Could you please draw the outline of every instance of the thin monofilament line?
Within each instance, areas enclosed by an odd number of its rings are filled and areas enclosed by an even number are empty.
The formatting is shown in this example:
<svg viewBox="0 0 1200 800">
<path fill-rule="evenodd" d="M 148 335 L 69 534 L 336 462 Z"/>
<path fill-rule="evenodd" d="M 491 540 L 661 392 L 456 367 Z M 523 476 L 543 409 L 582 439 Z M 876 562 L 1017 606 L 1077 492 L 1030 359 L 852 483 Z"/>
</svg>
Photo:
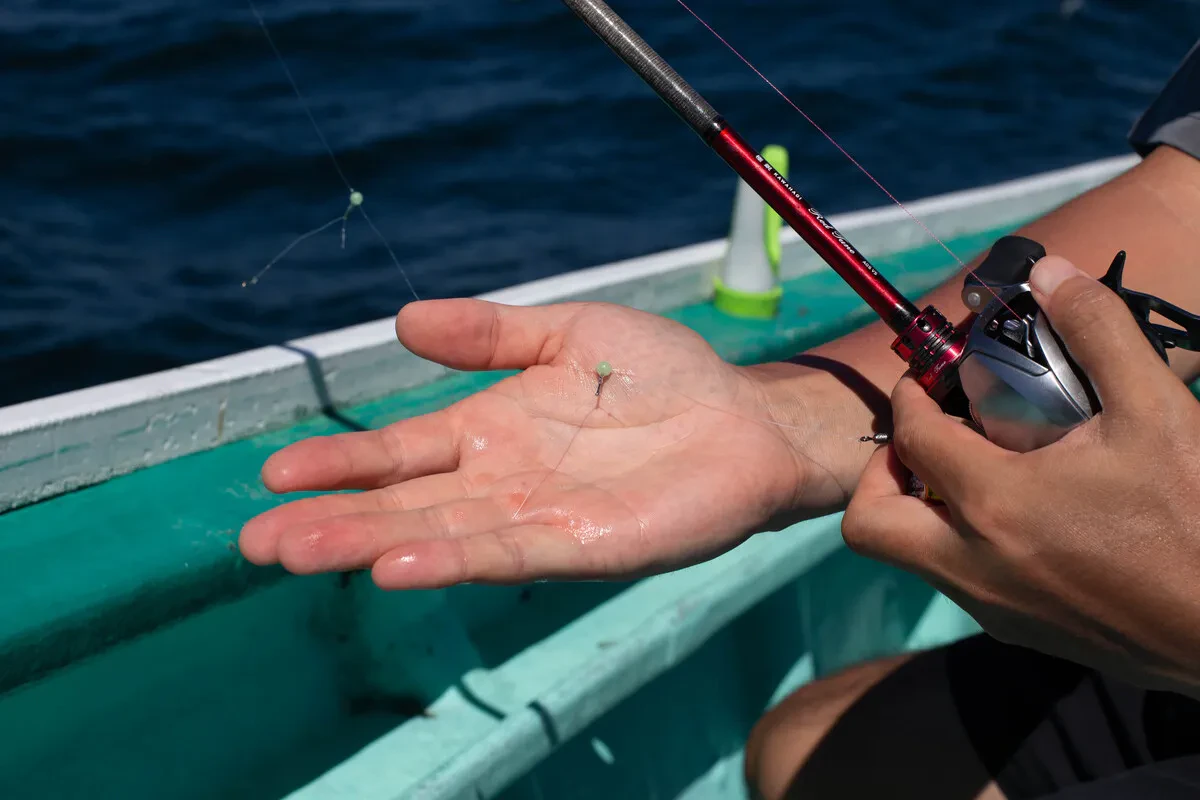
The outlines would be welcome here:
<svg viewBox="0 0 1200 800">
<path fill-rule="evenodd" d="M 281 67 L 312 126 L 330 158 L 335 168 L 348 191 L 354 191 L 333 150 L 317 122 L 305 97 L 301 91 L 296 80 L 268 28 L 262 15 L 252 0 L 247 0 L 249 6 L 256 19 L 258 24 Z"/>
<path fill-rule="evenodd" d="M 421 299 L 406 272 L 400 265 L 398 260 L 389 243 L 364 209 L 360 207 L 359 211 L 365 221 L 383 245 L 390 258 L 400 271 L 402 277 L 411 293 L 417 300 Z"/>
<path fill-rule="evenodd" d="M 782 91 L 706 21 L 682 0 L 675 0 L 681 6 L 754 72 L 787 103 L 802 116 L 890 199 L 927 233 L 932 238 L 959 264 L 965 268 L 966 264 L 924 223 L 918 218 L 879 181 L 814 120 Z"/>
<path fill-rule="evenodd" d="M 1006 309 L 1016 317 L 1020 318 L 988 283 L 984 281 L 940 238 L 921 220 L 914 214 L 827 132 L 801 108 L 793 101 L 683 0 L 675 0 L 682 7 L 780 96 L 783 100 L 803 117 L 858 169 L 882 191 L 886 196 L 922 229 L 963 268 L 979 282 Z"/>
<path fill-rule="evenodd" d="M 600 408 L 600 399 L 598 395 L 595 406 L 589 410 L 570 439 L 554 467 L 530 488 L 518 508 L 513 515 L 515 521 L 532 496 L 552 475 L 556 474 L 570 452 L 575 441 L 583 430 L 590 415 Z"/>
<path fill-rule="evenodd" d="M 256 284 L 273 266 L 281 260 L 294 248 L 306 240 L 344 221 L 343 217 L 339 216 L 319 227 L 301 235 L 293 241 L 261 270 L 249 280 L 243 282 L 243 287 Z"/>
<path fill-rule="evenodd" d="M 315 117 L 307 100 L 269 30 L 264 18 L 253 0 L 247 0 L 248 5 L 283 71 L 293 91 L 330 159 L 338 175 L 349 193 L 353 195 L 356 191 L 347 176 Z M 375 224 L 361 205 L 356 205 L 357 209 L 381 243 L 392 262 L 401 274 L 407 287 L 415 299 L 422 300 L 412 282 L 396 256 L 386 238 Z M 295 246 L 298 242 L 294 242 L 288 249 Z M 324 230 L 327 225 L 317 230 Z"/>
</svg>

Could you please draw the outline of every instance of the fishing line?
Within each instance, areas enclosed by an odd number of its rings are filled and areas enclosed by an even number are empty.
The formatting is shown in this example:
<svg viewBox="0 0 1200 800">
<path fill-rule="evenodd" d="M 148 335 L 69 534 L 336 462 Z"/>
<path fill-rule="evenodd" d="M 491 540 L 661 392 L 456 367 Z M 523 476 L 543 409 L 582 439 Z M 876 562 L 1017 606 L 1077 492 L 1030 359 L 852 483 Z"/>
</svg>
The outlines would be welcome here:
<svg viewBox="0 0 1200 800">
<path fill-rule="evenodd" d="M 392 248 L 363 206 L 364 195 L 352 186 L 335 153 L 315 117 L 307 100 L 269 30 L 264 18 L 253 0 L 246 1 L 283 72 L 348 193 L 349 203 L 344 215 L 298 237 L 262 270 L 250 280 L 243 282 L 243 287 L 255 284 L 259 278 L 298 244 L 322 232 L 340 221 L 342 225 L 341 244 L 345 248 L 346 224 L 354 210 L 358 212 L 383 246 L 415 299 L 421 299 L 407 273 L 401 265 Z"/>
<path fill-rule="evenodd" d="M 894 203 L 929 235 L 935 241 L 960 265 L 965 268 L 966 264 L 923 222 L 917 217 L 878 180 L 847 151 L 832 135 L 827 132 L 797 104 L 793 101 L 694 10 L 682 0 L 675 1 L 711 33 L 809 123 L 871 181 Z"/>
<path fill-rule="evenodd" d="M 256 284 L 262 276 L 287 255 L 294 248 L 307 239 L 317 235 L 340 222 L 344 222 L 345 217 L 337 217 L 323 225 L 299 236 L 274 258 L 261 270 L 251 278 L 242 282 L 243 288 Z"/>
<path fill-rule="evenodd" d="M 758 68 L 683 0 L 676 0 L 676 2 L 749 68 L 787 103 L 807 121 L 912 220 L 919 226 L 964 269 L 981 283 L 985 289 L 1011 313 L 1020 320 L 1021 315 L 1016 314 L 989 284 L 981 279 L 959 256 L 920 219 L 914 214 L 859 162 L 830 134 L 780 89 Z"/>
<path fill-rule="evenodd" d="M 578 423 L 565 423 L 576 427 L 554 464 L 526 493 L 520 505 L 513 514 L 512 519 L 516 521 L 535 493 L 552 477 L 558 474 L 583 430 L 604 430 L 606 426 L 588 426 L 588 422 L 596 412 L 601 410 L 603 401 L 602 390 L 611 380 L 617 380 L 630 390 L 637 385 L 635 373 L 615 369 L 607 362 L 601 362 L 593 372 L 598 378 L 594 403 Z M 743 421 L 784 431 L 793 431 L 809 434 L 820 434 L 826 426 L 823 420 L 816 420 L 804 425 L 794 425 L 763 417 L 750 416 L 733 410 L 702 401 L 680 390 L 667 381 L 654 385 L 642 385 L 641 391 L 645 397 L 653 397 L 660 388 L 665 388 L 691 405 Z M 650 423 L 625 423 L 610 410 L 605 413 L 619 425 L 613 430 L 629 430 L 648 425 L 661 425 L 677 418 L 680 414 L 658 410 L 663 417 Z M 805 453 L 803 457 L 841 486 L 833 470 L 809 453 Z M 860 443 L 864 440 L 859 435 L 838 437 L 849 443 Z M 791 446 L 785 439 L 783 445 Z"/>
<path fill-rule="evenodd" d="M 420 301 L 419 295 L 388 242 L 363 206 L 363 194 L 354 188 L 317 120 L 307 99 L 283 56 L 254 0 L 246 1 L 296 97 L 349 195 L 349 204 L 343 214 L 298 237 L 251 279 L 242 283 L 244 287 L 255 284 L 271 268 L 301 243 L 340 223 L 342 227 L 341 242 L 344 250 L 347 223 L 352 213 L 357 210 L 384 248 L 400 273 L 413 297 Z M 682 0 L 675 0 L 831 143 L 909 217 L 917 224 L 961 266 L 973 273 L 953 251 L 829 134 L 689 6 Z M 627 381 L 632 381 L 632 377 L 615 371 L 606 361 L 596 368 L 598 380 L 594 404 L 580 422 L 554 466 L 531 487 L 514 515 L 518 516 L 536 491 L 552 476 L 558 472 L 592 414 L 601 408 L 603 387 L 610 377 L 619 375 Z M 750 417 L 697 400 L 673 386 L 663 384 L 670 390 L 695 406 L 732 416 L 745 421 L 781 429 L 813 433 L 823 426 L 819 423 L 801 426 L 784 424 L 772 419 Z M 809 457 L 817 467 L 832 475 L 830 470 Z"/>
<path fill-rule="evenodd" d="M 832 136 L 796 103 L 792 100 L 747 58 L 683 0 L 675 0 L 680 6 L 716 38 L 825 138 L 952 258 L 961 267 L 971 274 L 976 274 L 957 254 Z M 693 405 L 751 422 L 784 430 L 793 430 L 811 434 L 818 433 L 822 427 L 821 423 L 802 425 L 788 425 L 772 419 L 752 418 L 699 401 L 678 390 L 675 386 L 663 384 Z M 518 516 L 534 493 L 553 475 L 557 473 L 593 412 L 600 408 L 601 394 L 607 374 L 603 374 L 598 382 L 596 392 L 597 403 L 579 424 L 556 463 L 528 492 L 517 511 Z M 846 441 L 879 443 L 877 437 L 845 436 Z M 834 473 L 814 459 L 808 458 L 815 466 L 833 477 Z M 986 282 L 980 281 L 987 290 L 1003 304 L 1008 306 Z M 603 362 L 608 374 L 613 374 L 609 365 Z M 630 381 L 632 377 L 621 375 L 623 380 Z"/>
<path fill-rule="evenodd" d="M 534 493 L 552 476 L 557 474 L 562 465 L 573 446 L 575 441 L 586 427 L 586 423 L 593 413 L 600 409 L 601 400 L 600 393 L 596 392 L 595 403 L 580 422 L 568 442 L 557 462 L 546 474 L 529 489 L 521 503 L 512 516 L 515 521 Z"/>
</svg>

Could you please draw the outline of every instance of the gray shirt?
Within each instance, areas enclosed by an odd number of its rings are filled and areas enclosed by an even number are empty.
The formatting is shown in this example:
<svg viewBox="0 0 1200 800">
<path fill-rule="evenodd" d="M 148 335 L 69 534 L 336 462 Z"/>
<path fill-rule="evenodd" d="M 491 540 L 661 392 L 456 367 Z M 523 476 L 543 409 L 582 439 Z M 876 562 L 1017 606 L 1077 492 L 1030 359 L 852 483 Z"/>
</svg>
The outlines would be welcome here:
<svg viewBox="0 0 1200 800">
<path fill-rule="evenodd" d="M 1200 159 L 1200 42 L 1196 43 L 1158 96 L 1135 124 L 1129 135 L 1129 143 L 1140 155 L 1145 156 L 1159 144 L 1166 144 Z"/>
</svg>

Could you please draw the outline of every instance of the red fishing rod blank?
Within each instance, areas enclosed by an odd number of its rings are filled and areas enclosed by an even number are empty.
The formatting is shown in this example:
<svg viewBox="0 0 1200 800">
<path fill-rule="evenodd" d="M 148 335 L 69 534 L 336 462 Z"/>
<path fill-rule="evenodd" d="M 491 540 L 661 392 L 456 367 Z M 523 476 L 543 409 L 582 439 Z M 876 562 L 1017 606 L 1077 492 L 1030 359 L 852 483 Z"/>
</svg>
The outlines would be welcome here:
<svg viewBox="0 0 1200 800">
<path fill-rule="evenodd" d="M 954 385 L 954 370 L 949 369 L 962 354 L 962 335 L 933 307 L 921 311 L 899 292 L 848 240 L 773 167 L 735 132 L 723 117 L 602 0 L 562 0 L 583 22 L 662 98 L 716 154 L 720 156 L 878 315 L 898 336 L 892 348 L 912 367 L 919 382 L 935 397 L 943 397 Z"/>
</svg>

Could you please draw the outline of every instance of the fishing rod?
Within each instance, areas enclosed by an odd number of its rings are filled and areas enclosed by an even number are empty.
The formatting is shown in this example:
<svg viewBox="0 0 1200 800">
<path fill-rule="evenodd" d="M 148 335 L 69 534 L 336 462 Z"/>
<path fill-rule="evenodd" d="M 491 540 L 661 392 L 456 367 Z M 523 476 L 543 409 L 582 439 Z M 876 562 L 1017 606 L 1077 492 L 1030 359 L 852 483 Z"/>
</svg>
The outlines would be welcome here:
<svg viewBox="0 0 1200 800">
<path fill-rule="evenodd" d="M 957 327 L 932 305 L 921 311 L 901 293 L 853 245 L 760 154 L 751 147 L 714 108 L 602 0 L 562 0 L 603 41 L 852 288 L 896 335 L 891 349 L 908 364 L 916 380 L 947 413 L 973 420 L 989 439 L 1013 451 L 1028 451 L 1048 444 L 1101 411 L 1099 400 L 1088 378 L 1072 359 L 1035 301 L 1028 281 L 1033 265 L 1047 254 L 1040 244 L 1024 237 L 1006 236 L 995 243 L 982 263 L 966 277 L 961 296 L 970 313 Z M 1200 318 L 1157 298 L 1124 289 L 1121 283 L 1126 254 L 1118 253 L 1102 281 L 1125 301 L 1159 356 L 1166 360 L 1168 348 L 1200 349 Z M 1152 310 L 1182 326 L 1182 331 L 1148 322 Z"/>
<path fill-rule="evenodd" d="M 955 362 L 961 351 L 961 338 L 955 335 L 955 327 L 933 307 L 921 311 L 901 293 L 853 245 L 760 154 L 753 149 L 715 109 L 602 0 L 562 0 L 603 41 L 668 104 L 714 152 L 742 178 L 859 295 L 899 338 L 892 347 L 916 370 L 922 385 L 940 397 L 952 387 L 943 384 L 947 366 Z"/>
</svg>

